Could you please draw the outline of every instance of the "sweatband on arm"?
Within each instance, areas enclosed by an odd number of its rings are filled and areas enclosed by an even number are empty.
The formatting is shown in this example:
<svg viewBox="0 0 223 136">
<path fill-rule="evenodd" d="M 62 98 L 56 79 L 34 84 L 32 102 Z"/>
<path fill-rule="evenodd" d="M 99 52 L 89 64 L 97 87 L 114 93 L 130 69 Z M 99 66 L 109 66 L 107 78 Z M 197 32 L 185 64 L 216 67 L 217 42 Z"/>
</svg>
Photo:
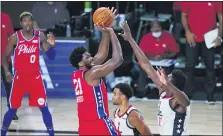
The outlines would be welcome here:
<svg viewBox="0 0 223 136">
<path fill-rule="evenodd" d="M 45 52 L 48 57 L 50 60 L 54 60 L 56 55 L 56 51 L 54 47 L 51 47 Z"/>
</svg>

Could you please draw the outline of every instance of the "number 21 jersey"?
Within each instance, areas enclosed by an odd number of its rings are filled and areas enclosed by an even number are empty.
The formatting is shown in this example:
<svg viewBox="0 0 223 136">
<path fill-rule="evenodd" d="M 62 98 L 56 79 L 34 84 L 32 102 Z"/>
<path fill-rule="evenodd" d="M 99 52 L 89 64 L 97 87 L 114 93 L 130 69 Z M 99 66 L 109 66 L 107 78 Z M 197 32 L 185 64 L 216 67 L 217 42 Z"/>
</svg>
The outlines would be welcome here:
<svg viewBox="0 0 223 136">
<path fill-rule="evenodd" d="M 17 38 L 17 43 L 16 47 L 14 51 L 14 70 L 17 71 L 30 74 L 31 73 L 35 73 L 40 71 L 39 57 L 40 53 L 40 31 L 36 30 L 33 30 L 33 37 L 29 40 L 27 40 L 24 36 L 22 32 L 22 30 L 16 32 Z"/>
<path fill-rule="evenodd" d="M 84 73 L 87 71 L 85 70 L 78 70 L 72 73 L 72 79 L 76 96 L 78 113 L 79 122 L 84 121 L 91 121 L 109 117 L 108 108 L 108 103 L 107 92 L 106 87 L 103 81 L 101 80 L 99 85 L 95 86 L 90 86 L 86 81 L 84 78 Z"/>
</svg>

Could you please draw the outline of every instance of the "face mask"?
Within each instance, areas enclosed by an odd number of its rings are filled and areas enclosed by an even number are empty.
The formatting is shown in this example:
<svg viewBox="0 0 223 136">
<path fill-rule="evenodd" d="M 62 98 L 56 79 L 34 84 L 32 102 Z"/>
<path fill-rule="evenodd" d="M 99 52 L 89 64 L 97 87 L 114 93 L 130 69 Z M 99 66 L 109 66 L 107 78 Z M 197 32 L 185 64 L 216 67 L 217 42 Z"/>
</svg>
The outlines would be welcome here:
<svg viewBox="0 0 223 136">
<path fill-rule="evenodd" d="M 161 36 L 162 32 L 160 31 L 158 32 L 152 32 L 152 34 L 155 38 L 159 38 Z"/>
</svg>

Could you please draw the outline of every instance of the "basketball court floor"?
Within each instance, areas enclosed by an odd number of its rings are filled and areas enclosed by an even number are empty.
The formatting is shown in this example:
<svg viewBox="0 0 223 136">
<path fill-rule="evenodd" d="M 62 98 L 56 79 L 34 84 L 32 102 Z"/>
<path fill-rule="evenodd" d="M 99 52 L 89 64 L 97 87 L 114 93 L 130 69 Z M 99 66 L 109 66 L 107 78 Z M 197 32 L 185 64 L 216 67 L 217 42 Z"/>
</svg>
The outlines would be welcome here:
<svg viewBox="0 0 223 136">
<path fill-rule="evenodd" d="M 189 125 L 189 135 L 222 135 L 222 102 L 218 102 L 214 105 L 209 105 L 202 101 L 191 101 L 191 117 Z M 77 135 L 78 125 L 78 121 L 76 109 L 76 99 L 62 99 L 50 98 L 48 100 L 48 104 L 53 117 L 53 121 L 55 130 L 55 135 Z M 17 113 L 19 117 L 19 121 L 12 121 L 8 134 L 9 135 L 47 135 L 44 123 L 43 124 L 41 113 L 38 108 L 28 108 L 28 99 L 24 98 L 22 103 L 22 107 L 18 111 Z M 158 100 L 138 100 L 134 98 L 129 102 L 134 106 L 142 113 L 146 122 L 150 128 L 153 134 L 158 134 L 157 119 L 156 117 Z M 1 100 L 1 117 L 3 118 L 4 114 L 7 110 L 6 103 L 6 98 L 3 97 Z M 109 101 L 110 116 L 113 120 L 112 112 L 115 110 L 116 106 L 113 105 L 111 101 Z M 109 99 L 111 99 L 111 94 L 109 94 Z"/>
</svg>

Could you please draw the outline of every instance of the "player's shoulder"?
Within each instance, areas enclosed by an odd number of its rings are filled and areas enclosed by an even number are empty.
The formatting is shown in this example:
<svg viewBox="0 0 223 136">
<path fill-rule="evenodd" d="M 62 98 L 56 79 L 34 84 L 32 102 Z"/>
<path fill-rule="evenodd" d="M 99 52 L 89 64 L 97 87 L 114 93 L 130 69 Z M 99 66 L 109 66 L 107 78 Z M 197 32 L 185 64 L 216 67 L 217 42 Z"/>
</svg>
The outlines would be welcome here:
<svg viewBox="0 0 223 136">
<path fill-rule="evenodd" d="M 73 71 L 72 75 L 75 79 L 75 77 L 81 78 L 85 76 L 83 75 L 85 70 L 75 70 L 76 71 Z"/>
<path fill-rule="evenodd" d="M 16 38 L 17 36 L 17 32 L 13 33 L 10 37 Z"/>
<path fill-rule="evenodd" d="M 131 111 L 128 115 L 128 121 L 131 123 L 138 122 L 140 120 L 144 120 L 143 117 L 137 109 L 135 109 L 131 110 Z"/>
<path fill-rule="evenodd" d="M 10 41 L 12 41 L 16 42 L 17 40 L 17 33 L 16 32 L 12 34 L 9 38 Z"/>
<path fill-rule="evenodd" d="M 135 116 L 139 114 L 137 109 L 133 106 L 131 105 L 128 109 L 126 113 L 127 113 L 128 116 Z"/>
</svg>

